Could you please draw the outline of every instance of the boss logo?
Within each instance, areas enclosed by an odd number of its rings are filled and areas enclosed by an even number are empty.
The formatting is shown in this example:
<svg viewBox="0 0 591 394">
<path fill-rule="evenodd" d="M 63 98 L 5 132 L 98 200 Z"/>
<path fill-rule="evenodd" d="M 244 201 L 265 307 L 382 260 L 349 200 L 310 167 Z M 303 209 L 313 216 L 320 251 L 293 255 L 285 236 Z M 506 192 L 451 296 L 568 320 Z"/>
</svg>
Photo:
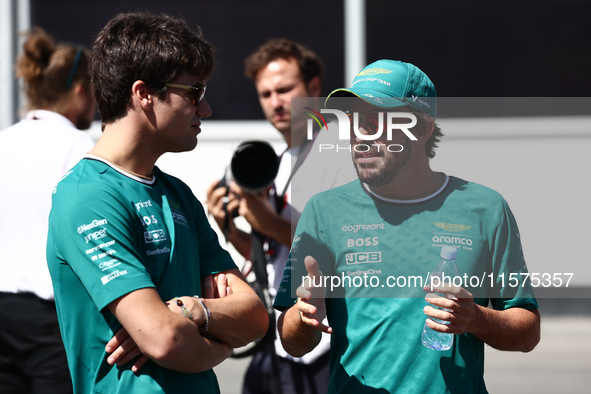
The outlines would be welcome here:
<svg viewBox="0 0 591 394">
<path fill-rule="evenodd" d="M 359 246 L 375 246 L 379 244 L 378 239 L 378 237 L 366 237 L 368 238 L 348 239 L 347 240 L 347 247 Z"/>
</svg>

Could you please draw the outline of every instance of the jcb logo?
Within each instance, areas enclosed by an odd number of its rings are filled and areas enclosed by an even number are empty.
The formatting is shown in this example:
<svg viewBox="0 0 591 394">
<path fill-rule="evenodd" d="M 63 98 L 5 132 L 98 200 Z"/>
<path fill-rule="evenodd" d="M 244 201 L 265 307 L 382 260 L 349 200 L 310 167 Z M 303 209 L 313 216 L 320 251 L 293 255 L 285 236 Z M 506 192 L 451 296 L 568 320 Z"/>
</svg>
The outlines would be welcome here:
<svg viewBox="0 0 591 394">
<path fill-rule="evenodd" d="M 145 243 L 153 243 L 167 240 L 166 235 L 163 230 L 159 229 L 161 230 L 156 230 L 152 231 L 144 232 Z"/>
<path fill-rule="evenodd" d="M 381 262 L 381 251 L 377 252 L 368 252 L 352 253 L 346 254 L 346 264 L 348 265 L 368 263 L 376 263 Z"/>
</svg>

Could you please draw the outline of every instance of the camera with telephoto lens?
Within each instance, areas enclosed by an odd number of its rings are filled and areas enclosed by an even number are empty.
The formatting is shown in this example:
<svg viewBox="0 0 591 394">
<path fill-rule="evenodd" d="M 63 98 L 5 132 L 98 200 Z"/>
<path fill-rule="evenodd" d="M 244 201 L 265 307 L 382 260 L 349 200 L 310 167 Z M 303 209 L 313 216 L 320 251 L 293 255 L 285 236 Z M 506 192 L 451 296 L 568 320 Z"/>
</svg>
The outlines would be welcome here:
<svg viewBox="0 0 591 394">
<path fill-rule="evenodd" d="M 278 172 L 279 166 L 279 160 L 274 150 L 270 144 L 264 141 L 252 140 L 241 143 L 233 154 L 230 165 L 226 168 L 226 172 L 218 184 L 218 187 L 227 186 L 233 181 L 245 191 L 253 193 L 265 189 L 273 183 Z"/>
<path fill-rule="evenodd" d="M 264 190 L 274 182 L 279 169 L 279 158 L 270 144 L 264 141 L 251 140 L 241 143 L 234 153 L 230 164 L 226 169 L 225 176 L 218 182 L 218 187 L 228 186 L 233 181 L 246 192 L 253 193 Z M 273 313 L 269 317 L 269 329 L 263 339 L 253 342 L 239 350 L 233 350 L 231 358 L 242 358 L 251 356 L 264 348 L 269 344 L 273 344 L 275 333 L 275 319 Z M 266 275 L 266 266 L 263 248 L 263 241 L 265 237 L 253 230 L 251 234 L 251 247 L 253 252 L 249 258 L 253 261 L 254 266 L 253 271 L 257 277 L 262 278 Z M 270 300 L 268 288 L 260 285 L 257 280 L 256 284 L 250 283 L 259 297 L 265 302 Z M 222 229 L 227 240 L 227 233 L 229 217 L 226 207 L 227 201 L 223 205 L 226 212 L 225 219 L 226 223 Z M 226 200 L 230 189 L 226 189 Z M 232 216 L 238 216 L 237 209 Z M 262 266 L 256 262 L 263 262 Z"/>
</svg>

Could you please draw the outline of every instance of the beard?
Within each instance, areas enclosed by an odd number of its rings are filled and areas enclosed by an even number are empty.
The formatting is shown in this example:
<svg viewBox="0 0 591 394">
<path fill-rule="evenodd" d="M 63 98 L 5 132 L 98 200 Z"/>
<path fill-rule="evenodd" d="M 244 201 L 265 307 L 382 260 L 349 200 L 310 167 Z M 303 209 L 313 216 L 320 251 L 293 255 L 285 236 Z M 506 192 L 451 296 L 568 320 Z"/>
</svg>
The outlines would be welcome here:
<svg viewBox="0 0 591 394">
<path fill-rule="evenodd" d="M 385 145 L 378 153 L 378 148 L 372 146 L 370 151 L 365 153 L 371 153 L 382 158 L 376 162 L 370 163 L 359 162 L 357 159 L 362 156 L 356 152 L 353 158 L 354 165 L 360 180 L 370 186 L 379 187 L 386 185 L 396 179 L 399 170 L 407 164 L 412 156 L 414 147 L 410 141 L 404 145 L 402 152 L 388 152 Z"/>
</svg>

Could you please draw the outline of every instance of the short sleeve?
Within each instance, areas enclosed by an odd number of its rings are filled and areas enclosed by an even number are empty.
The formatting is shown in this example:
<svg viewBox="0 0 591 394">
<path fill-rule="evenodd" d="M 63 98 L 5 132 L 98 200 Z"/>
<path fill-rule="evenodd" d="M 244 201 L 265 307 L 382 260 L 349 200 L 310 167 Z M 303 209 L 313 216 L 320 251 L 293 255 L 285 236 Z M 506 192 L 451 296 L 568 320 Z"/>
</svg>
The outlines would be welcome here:
<svg viewBox="0 0 591 394">
<path fill-rule="evenodd" d="M 281 311 L 285 310 L 292 306 L 297 300 L 295 293 L 296 289 L 301 285 L 307 275 L 304 260 L 307 256 L 311 256 L 315 258 L 318 263 L 320 271 L 325 275 L 331 275 L 334 264 L 334 259 L 326 243 L 325 235 L 320 225 L 319 217 L 317 207 L 318 195 L 311 199 L 309 203 L 303 211 L 297 226 L 285 270 L 274 304 L 274 308 Z"/>
<path fill-rule="evenodd" d="M 196 214 L 195 225 L 197 233 L 197 238 L 199 245 L 200 257 L 200 273 L 202 278 L 206 276 L 236 268 L 236 265 L 228 252 L 221 247 L 217 235 L 210 225 L 202 205 L 197 199 L 196 201 Z"/>
<path fill-rule="evenodd" d="M 527 278 L 528 270 L 526 264 L 518 227 L 515 219 L 507 203 L 503 200 L 502 209 L 499 222 L 491 244 L 492 252 L 493 270 L 496 280 L 492 287 L 491 302 L 494 309 L 501 310 L 513 307 L 519 307 L 527 309 L 537 309 L 538 305 L 530 282 Z"/>
<path fill-rule="evenodd" d="M 73 195 L 67 195 L 69 190 L 58 191 L 53 197 L 53 207 L 50 217 L 50 225 L 48 243 L 48 260 L 53 255 L 70 267 L 92 299 L 98 310 L 102 310 L 107 305 L 121 296 L 138 289 L 155 286 L 141 261 L 139 242 L 135 235 L 139 233 L 140 219 L 131 208 L 125 204 L 117 192 L 111 189 L 95 187 L 91 184 L 77 189 Z"/>
</svg>

